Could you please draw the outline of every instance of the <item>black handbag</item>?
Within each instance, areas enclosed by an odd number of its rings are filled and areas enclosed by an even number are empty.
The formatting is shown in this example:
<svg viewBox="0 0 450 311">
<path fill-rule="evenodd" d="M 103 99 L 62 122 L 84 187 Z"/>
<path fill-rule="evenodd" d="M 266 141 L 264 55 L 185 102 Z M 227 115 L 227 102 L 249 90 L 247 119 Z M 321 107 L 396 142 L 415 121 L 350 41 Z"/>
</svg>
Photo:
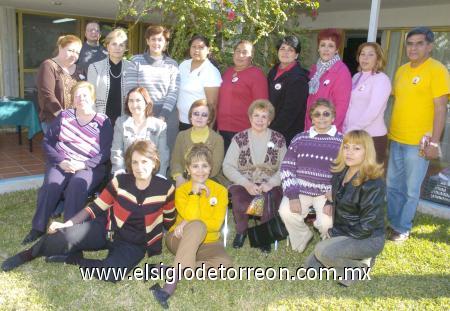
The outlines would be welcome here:
<svg viewBox="0 0 450 311">
<path fill-rule="evenodd" d="M 260 247 L 264 245 L 269 245 L 276 241 L 280 241 L 286 239 L 288 236 L 288 232 L 277 210 L 272 207 L 274 203 L 269 192 L 268 195 L 268 203 L 269 213 L 273 213 L 274 217 L 267 222 L 253 227 L 248 229 L 248 235 L 251 248 L 252 247 Z"/>
</svg>

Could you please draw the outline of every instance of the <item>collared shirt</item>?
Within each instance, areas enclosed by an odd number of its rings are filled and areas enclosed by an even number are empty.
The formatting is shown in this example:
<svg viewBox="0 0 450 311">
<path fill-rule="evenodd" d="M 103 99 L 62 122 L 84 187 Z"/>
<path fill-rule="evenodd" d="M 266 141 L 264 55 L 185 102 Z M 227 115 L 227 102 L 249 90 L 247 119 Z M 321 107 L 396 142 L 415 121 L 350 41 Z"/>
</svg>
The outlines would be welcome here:
<svg viewBox="0 0 450 311">
<path fill-rule="evenodd" d="M 314 126 L 311 127 L 309 131 L 309 136 L 310 138 L 314 138 L 316 136 L 320 134 L 325 134 L 331 136 L 335 136 L 337 129 L 335 125 L 332 125 L 330 129 L 325 133 L 318 133 L 314 128 Z"/>
</svg>

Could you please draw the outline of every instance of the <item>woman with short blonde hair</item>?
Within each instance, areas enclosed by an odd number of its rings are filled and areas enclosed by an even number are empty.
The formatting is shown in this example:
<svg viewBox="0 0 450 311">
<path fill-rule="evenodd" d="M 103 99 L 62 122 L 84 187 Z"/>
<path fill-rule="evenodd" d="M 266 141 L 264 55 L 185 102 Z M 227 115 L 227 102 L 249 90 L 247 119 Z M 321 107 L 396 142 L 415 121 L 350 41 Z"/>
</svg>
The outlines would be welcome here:
<svg viewBox="0 0 450 311">
<path fill-rule="evenodd" d="M 132 70 L 133 64 L 129 61 L 123 58 L 127 47 L 127 34 L 123 29 L 119 28 L 113 30 L 106 36 L 104 44 L 108 53 L 108 57 L 104 59 L 89 65 L 87 76 L 87 80 L 92 83 L 95 87 L 97 95 L 96 101 L 96 112 L 105 113 L 110 119 L 114 126 L 116 119 L 123 114 L 123 105 L 130 86 L 126 83 Z"/>
</svg>

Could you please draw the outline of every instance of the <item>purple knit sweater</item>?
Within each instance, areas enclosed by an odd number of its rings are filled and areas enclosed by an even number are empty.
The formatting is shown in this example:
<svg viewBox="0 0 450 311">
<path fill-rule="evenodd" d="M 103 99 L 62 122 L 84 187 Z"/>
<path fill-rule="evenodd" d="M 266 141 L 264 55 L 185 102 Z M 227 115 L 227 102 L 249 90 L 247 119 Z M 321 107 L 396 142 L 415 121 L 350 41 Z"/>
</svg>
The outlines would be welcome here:
<svg viewBox="0 0 450 311">
<path fill-rule="evenodd" d="M 298 199 L 300 194 L 311 196 L 316 196 L 321 195 L 331 190 L 331 179 L 332 175 L 330 171 L 332 162 L 336 157 L 343 139 L 343 135 L 334 129 L 325 134 L 310 135 L 310 130 L 301 133 L 295 136 L 290 145 L 281 166 L 281 175 L 283 191 L 284 195 L 290 199 Z"/>
</svg>

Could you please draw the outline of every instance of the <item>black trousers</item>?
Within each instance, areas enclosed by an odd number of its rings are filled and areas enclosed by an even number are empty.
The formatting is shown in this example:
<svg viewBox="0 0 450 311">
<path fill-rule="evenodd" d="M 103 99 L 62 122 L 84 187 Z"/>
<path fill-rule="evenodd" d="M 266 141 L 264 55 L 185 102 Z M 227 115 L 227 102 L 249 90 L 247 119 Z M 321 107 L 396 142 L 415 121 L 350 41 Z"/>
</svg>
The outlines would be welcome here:
<svg viewBox="0 0 450 311">
<path fill-rule="evenodd" d="M 146 247 L 119 240 L 111 242 L 106 239 L 106 231 L 104 222 L 94 220 L 63 229 L 53 234 L 45 234 L 32 248 L 32 254 L 33 258 L 44 256 L 71 254 L 83 251 L 94 251 L 104 249 L 109 249 L 108 254 L 106 258 L 101 260 L 83 258 L 76 261 L 81 267 L 88 268 L 127 268 L 128 273 L 145 257 L 145 248 Z M 119 280 L 114 279 L 114 273 L 110 272 L 107 278 L 101 280 L 114 282 Z M 95 277 L 100 278 L 97 271 Z"/>
<path fill-rule="evenodd" d="M 89 251 L 93 251 L 103 249 L 105 249 L 107 245 L 105 223 L 102 221 L 97 221 L 95 220 L 75 225 L 71 227 L 62 229 L 53 234 L 45 234 L 32 248 L 32 255 L 34 258 L 42 256 L 46 256 L 61 255 L 79 252 L 84 250 Z"/>
</svg>

